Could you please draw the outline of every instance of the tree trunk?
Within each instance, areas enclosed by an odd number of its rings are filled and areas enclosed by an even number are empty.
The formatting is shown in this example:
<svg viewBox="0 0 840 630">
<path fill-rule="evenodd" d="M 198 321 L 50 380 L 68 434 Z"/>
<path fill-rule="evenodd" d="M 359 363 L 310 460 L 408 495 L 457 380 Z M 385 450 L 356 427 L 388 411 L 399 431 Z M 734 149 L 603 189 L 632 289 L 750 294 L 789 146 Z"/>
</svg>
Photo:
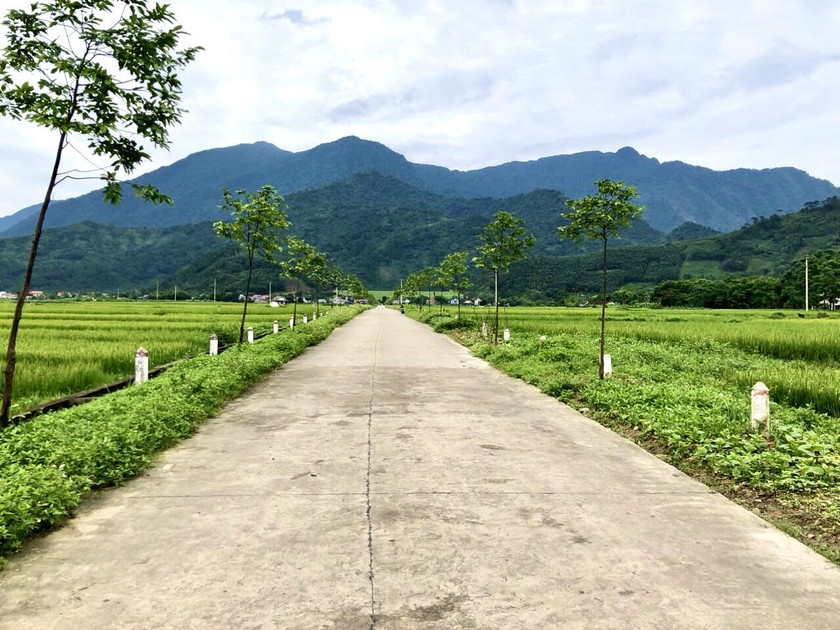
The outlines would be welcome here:
<svg viewBox="0 0 840 630">
<path fill-rule="evenodd" d="M 601 310 L 600 345 L 599 375 L 599 379 L 603 380 L 604 376 L 605 330 L 605 318 L 607 287 L 607 239 L 605 235 L 603 238 L 603 272 L 602 293 L 601 300 L 602 306 Z"/>
<path fill-rule="evenodd" d="M 296 312 L 300 285 L 300 281 L 301 280 L 297 279 L 296 288 L 294 296 L 293 315 L 293 320 L 296 326 Z"/>
<path fill-rule="evenodd" d="M 66 132 L 61 132 L 50 180 L 38 217 L 33 235 L 30 252 L 24 276 L 23 284 L 17 300 L 9 335 L 6 356 L 6 364 L 4 374 L 4 386 L 2 400 L 2 406 L 0 406 L 0 428 L 10 425 L 10 414 L 11 400 L 16 362 L 16 342 L 24 306 L 30 287 L 39 244 L 42 233 L 45 217 L 58 176 L 66 136 Z"/>
<path fill-rule="evenodd" d="M 498 345 L 498 334 L 499 312 L 498 280 L 499 273 L 498 269 L 494 269 L 494 297 L 495 307 L 494 330 L 494 345 Z"/>
<path fill-rule="evenodd" d="M 246 284 L 245 298 L 242 317 L 240 327 L 239 344 L 242 344 L 244 340 L 245 326 L 246 316 L 250 290 L 252 276 L 253 260 L 254 254 L 252 250 L 249 250 L 248 257 L 249 266 L 248 267 L 248 274 Z"/>
</svg>

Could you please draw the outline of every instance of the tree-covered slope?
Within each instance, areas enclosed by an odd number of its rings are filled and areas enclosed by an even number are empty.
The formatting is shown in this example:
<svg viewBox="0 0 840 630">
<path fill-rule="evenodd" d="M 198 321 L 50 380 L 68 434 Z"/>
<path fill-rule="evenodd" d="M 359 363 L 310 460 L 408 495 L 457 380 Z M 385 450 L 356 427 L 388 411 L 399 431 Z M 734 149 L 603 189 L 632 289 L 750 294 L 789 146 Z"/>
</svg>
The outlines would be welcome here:
<svg viewBox="0 0 840 630">
<path fill-rule="evenodd" d="M 375 173 L 362 173 L 332 185 L 287 195 L 292 232 L 328 254 L 344 271 L 358 275 L 369 288 L 394 288 L 409 272 L 438 263 L 446 254 L 463 249 L 474 253 L 479 232 L 496 210 L 516 211 L 538 240 L 528 259 L 513 270 L 512 286 L 553 300 L 561 293 L 597 289 L 598 256 L 587 255 L 600 247 L 596 241 L 574 243 L 557 239 L 565 197 L 556 191 L 539 190 L 505 199 L 474 199 L 454 198 L 423 191 L 394 178 Z M 35 273 L 34 287 L 46 290 L 102 290 L 150 288 L 158 281 L 207 296 L 215 279 L 225 295 L 241 290 L 238 279 L 245 267 L 237 252 L 215 236 L 210 222 L 163 228 L 121 228 L 86 222 L 47 231 Z M 667 237 L 639 220 L 610 243 L 610 284 L 614 288 L 630 283 L 654 284 L 669 279 L 762 274 L 781 275 L 792 261 L 807 252 L 840 245 L 840 198 L 834 197 L 822 203 L 810 203 L 798 213 L 761 218 L 734 232 L 702 238 L 689 238 L 709 233 L 704 228 L 688 225 Z M 19 284 L 30 237 L 4 238 L 0 252 L 0 289 L 14 291 Z M 279 270 L 266 264 L 258 267 L 258 283 L 279 282 Z M 215 210 L 213 219 L 224 218 L 220 210 Z"/>
<path fill-rule="evenodd" d="M 159 227 L 214 219 L 223 188 L 255 190 L 264 184 L 271 184 L 282 194 L 320 188 L 363 172 L 376 172 L 433 193 L 466 198 L 505 198 L 542 189 L 554 190 L 575 198 L 591 193 L 596 179 L 620 179 L 639 187 L 639 202 L 647 206 L 646 221 L 659 231 L 670 231 L 688 220 L 718 230 L 733 230 L 755 217 L 796 210 L 807 202 L 839 194 L 840 190 L 830 183 L 793 168 L 717 171 L 678 162 L 661 163 L 628 147 L 614 153 L 594 151 L 549 157 L 527 162 L 513 162 L 471 171 L 457 171 L 431 165 L 415 164 L 380 143 L 349 137 L 300 152 L 287 152 L 265 142 L 203 151 L 138 178 L 137 182 L 155 185 L 175 200 L 172 207 L 151 206 L 129 198 L 117 208 L 103 203 L 98 192 L 54 203 L 47 218 L 47 227 L 57 227 L 86 220 L 124 226 Z M 0 235 L 18 235 L 31 233 L 33 219 L 25 211 L 1 221 Z"/>
<path fill-rule="evenodd" d="M 139 228 L 125 228 L 84 222 L 63 228 L 46 230 L 42 238 L 39 256 L 34 272 L 32 287 L 36 289 L 55 291 L 112 291 L 153 286 L 156 280 L 163 279 L 174 273 L 202 254 L 221 244 L 209 223 L 187 225 L 161 229 Z M 30 240 L 27 236 L 2 240 L 0 251 L 0 290 L 17 291 L 21 283 Z"/>
<path fill-rule="evenodd" d="M 497 210 L 516 211 L 538 239 L 535 253 L 557 255 L 597 250 L 597 243 L 575 244 L 558 240 L 556 233 L 566 199 L 555 191 L 540 190 L 506 199 L 457 199 L 419 190 L 397 179 L 371 172 L 358 174 L 335 184 L 287 195 L 291 232 L 311 243 L 372 288 L 397 286 L 400 278 L 421 267 L 437 264 L 445 255 L 457 250 L 474 250 L 478 232 Z M 172 277 L 166 281 L 184 288 L 201 286 L 203 293 L 214 278 L 237 276 L 230 260 L 237 250 L 224 249 L 207 257 L 201 255 L 223 244 L 214 237 L 209 220 L 198 224 L 160 228 L 119 228 L 86 222 L 49 230 L 37 264 L 35 281 L 39 288 L 73 290 L 114 290 L 118 287 L 143 286 L 162 277 Z M 28 237 L 5 239 L 0 289 L 13 290 L 20 280 Z M 663 241 L 663 236 L 639 220 L 615 241 L 616 246 Z M 267 283 L 277 270 L 259 268 L 258 274 Z M 132 260 L 131 251 L 146 252 L 151 264 L 141 264 L 143 254 Z M 212 219 L 224 219 L 222 211 L 215 209 Z"/>
<path fill-rule="evenodd" d="M 810 203 L 794 214 L 772 216 L 757 220 L 737 231 L 708 238 L 681 240 L 650 246 L 635 246 L 613 249 L 609 254 L 609 284 L 612 291 L 628 284 L 654 284 L 667 280 L 696 277 L 718 279 L 733 276 L 783 275 L 793 263 L 805 255 L 829 248 L 840 248 L 840 197 L 832 197 L 821 203 Z M 568 257 L 533 256 L 512 268 L 510 284 L 523 287 L 523 294 L 535 300 L 555 301 L 566 292 L 596 292 L 599 288 L 600 259 L 597 254 Z"/>
</svg>

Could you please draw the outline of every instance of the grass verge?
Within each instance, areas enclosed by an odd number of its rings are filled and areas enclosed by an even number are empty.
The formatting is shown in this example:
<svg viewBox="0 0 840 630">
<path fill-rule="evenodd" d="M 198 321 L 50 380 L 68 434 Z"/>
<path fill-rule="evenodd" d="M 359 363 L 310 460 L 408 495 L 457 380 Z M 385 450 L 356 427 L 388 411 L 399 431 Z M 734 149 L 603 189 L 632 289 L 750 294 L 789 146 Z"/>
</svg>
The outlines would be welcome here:
<svg viewBox="0 0 840 630">
<path fill-rule="evenodd" d="M 309 324 L 232 349 L 218 356 L 203 356 L 180 363 L 162 375 L 141 386 L 120 391 L 79 407 L 49 414 L 0 432 L 0 562 L 18 549 L 27 538 L 55 527 L 71 516 L 87 491 L 118 484 L 145 471 L 157 454 L 191 435 L 203 421 L 219 412 L 226 403 L 310 346 L 322 342 L 334 329 L 364 310 L 359 307 L 343 307 Z"/>
</svg>

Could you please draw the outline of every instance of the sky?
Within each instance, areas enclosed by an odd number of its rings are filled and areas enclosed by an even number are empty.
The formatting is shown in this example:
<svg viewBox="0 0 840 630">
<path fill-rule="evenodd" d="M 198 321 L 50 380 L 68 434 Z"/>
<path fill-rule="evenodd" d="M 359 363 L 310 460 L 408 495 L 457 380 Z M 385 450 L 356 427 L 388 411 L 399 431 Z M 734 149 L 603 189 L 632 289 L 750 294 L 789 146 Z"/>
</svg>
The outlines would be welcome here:
<svg viewBox="0 0 840 630">
<path fill-rule="evenodd" d="M 152 157 L 134 175 L 162 167 L 199 150 L 266 140 L 285 150 L 300 151 L 350 135 L 382 143 L 413 161 L 462 170 L 590 150 L 615 151 L 627 145 L 661 161 L 678 160 L 719 170 L 792 166 L 840 185 L 840 3 L 821 0 L 632 0 L 170 0 L 171 10 L 189 35 L 183 43 L 205 47 L 197 60 L 182 72 L 184 117 L 170 133 L 170 151 L 151 150 Z M 0 217 L 42 200 L 55 150 L 55 133 L 0 117 Z M 54 198 L 72 197 L 99 186 L 91 181 L 61 184 Z M 71 153 L 65 168 L 88 168 L 87 156 Z M 3 0 L 2 8 L 29 6 L 29 1 Z"/>
</svg>

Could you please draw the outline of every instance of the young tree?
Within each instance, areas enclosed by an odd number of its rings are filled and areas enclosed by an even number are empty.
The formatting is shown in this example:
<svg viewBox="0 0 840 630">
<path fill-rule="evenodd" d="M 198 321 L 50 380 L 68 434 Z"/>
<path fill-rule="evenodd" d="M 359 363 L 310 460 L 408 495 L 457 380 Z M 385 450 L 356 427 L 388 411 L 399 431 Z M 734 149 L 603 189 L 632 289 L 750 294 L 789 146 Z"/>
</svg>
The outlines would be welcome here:
<svg viewBox="0 0 840 630">
<path fill-rule="evenodd" d="M 290 226 L 286 211 L 288 207 L 282 196 L 278 195 L 272 186 L 266 184 L 256 193 L 249 193 L 243 190 L 237 191 L 235 198 L 227 188 L 223 189 L 223 203 L 219 208 L 234 217 L 232 222 L 219 221 L 214 223 L 214 229 L 217 235 L 240 243 L 246 251 L 248 267 L 243 310 L 240 328 L 239 343 L 243 344 L 248 301 L 250 297 L 250 290 L 254 259 L 258 252 L 268 262 L 276 262 L 273 254 L 281 250 L 281 232 Z"/>
<path fill-rule="evenodd" d="M 146 140 L 156 147 L 167 148 L 169 128 L 180 122 L 184 110 L 179 107 L 182 87 L 176 72 L 194 59 L 200 47 L 179 48 L 179 39 L 184 34 L 167 5 L 147 6 L 146 0 L 56 0 L 30 3 L 27 8 L 8 10 L 2 23 L 6 31 L 7 44 L 0 59 L 0 115 L 36 124 L 56 133 L 56 148 L 43 202 L 38 213 L 25 274 L 9 332 L 0 426 L 8 425 L 16 359 L 16 342 L 24 305 L 30 286 L 45 218 L 55 187 L 65 180 L 85 178 L 75 171 L 61 172 L 65 148 L 82 149 L 71 142 L 77 136 L 85 141 L 94 159 L 101 158 L 111 163 L 98 171 L 105 183 L 104 199 L 117 204 L 123 195 L 117 176 L 130 173 L 149 156 L 142 143 Z M 134 185 L 135 193 L 150 201 L 170 201 L 153 187 Z"/>
<path fill-rule="evenodd" d="M 558 228 L 558 237 L 577 240 L 584 236 L 588 238 L 601 239 L 603 255 L 603 269 L 601 299 L 601 320 L 599 378 L 604 379 L 605 321 L 605 315 L 607 292 L 607 251 L 608 237 L 616 235 L 621 227 L 628 226 L 632 220 L 642 213 L 644 207 L 632 205 L 631 200 L 638 196 L 635 186 L 625 185 L 623 181 L 614 181 L 605 178 L 596 182 L 598 193 L 578 200 L 567 201 L 570 211 L 561 214 L 569 221 L 568 225 Z"/>
<path fill-rule="evenodd" d="M 284 277 L 297 280 L 294 295 L 293 320 L 296 321 L 296 311 L 299 291 L 302 278 L 316 278 L 327 263 L 326 255 L 316 251 L 313 246 L 298 238 L 292 237 L 287 240 L 287 257 L 281 264 L 282 273 Z"/>
<path fill-rule="evenodd" d="M 340 290 L 345 281 L 345 275 L 335 262 L 329 262 L 328 267 L 324 272 L 324 276 L 327 280 L 327 284 L 332 286 L 332 289 L 335 293 L 332 303 L 335 304 L 338 299 Z"/>
<path fill-rule="evenodd" d="M 318 291 L 316 291 L 316 316 L 320 318 L 320 300 L 318 296 L 330 282 L 332 271 L 335 265 L 326 254 L 320 252 L 316 252 L 316 258 L 313 262 L 313 266 L 309 274 L 309 278 L 315 285 Z"/>
<path fill-rule="evenodd" d="M 535 245 L 536 240 L 534 236 L 526 231 L 523 220 L 511 213 L 504 211 L 499 211 L 494 216 L 493 220 L 486 225 L 478 237 L 481 242 L 479 249 L 479 256 L 473 258 L 474 264 L 481 269 L 492 270 L 494 278 L 494 296 L 495 306 L 494 329 L 494 344 L 498 344 L 499 298 L 498 291 L 499 277 L 500 273 L 506 273 L 512 264 L 526 257 L 526 251 Z"/>
<path fill-rule="evenodd" d="M 465 251 L 461 252 L 455 252 L 448 255 L 442 260 L 438 268 L 439 276 L 444 287 L 451 287 L 456 291 L 458 303 L 457 318 L 460 319 L 461 309 L 461 295 L 469 288 L 469 281 L 466 275 L 468 253 Z"/>
<path fill-rule="evenodd" d="M 409 300 L 413 300 L 419 294 L 422 288 L 421 279 L 419 272 L 413 272 L 406 277 L 402 284 L 400 295 L 400 301 L 403 297 L 407 297 Z"/>
<path fill-rule="evenodd" d="M 418 270 L 409 275 L 406 282 L 408 284 L 413 288 L 420 299 L 419 309 L 421 312 L 424 301 L 429 301 L 427 296 L 424 300 L 423 293 L 429 291 L 431 282 L 431 273 L 430 268 L 423 268 L 425 269 Z"/>
</svg>

